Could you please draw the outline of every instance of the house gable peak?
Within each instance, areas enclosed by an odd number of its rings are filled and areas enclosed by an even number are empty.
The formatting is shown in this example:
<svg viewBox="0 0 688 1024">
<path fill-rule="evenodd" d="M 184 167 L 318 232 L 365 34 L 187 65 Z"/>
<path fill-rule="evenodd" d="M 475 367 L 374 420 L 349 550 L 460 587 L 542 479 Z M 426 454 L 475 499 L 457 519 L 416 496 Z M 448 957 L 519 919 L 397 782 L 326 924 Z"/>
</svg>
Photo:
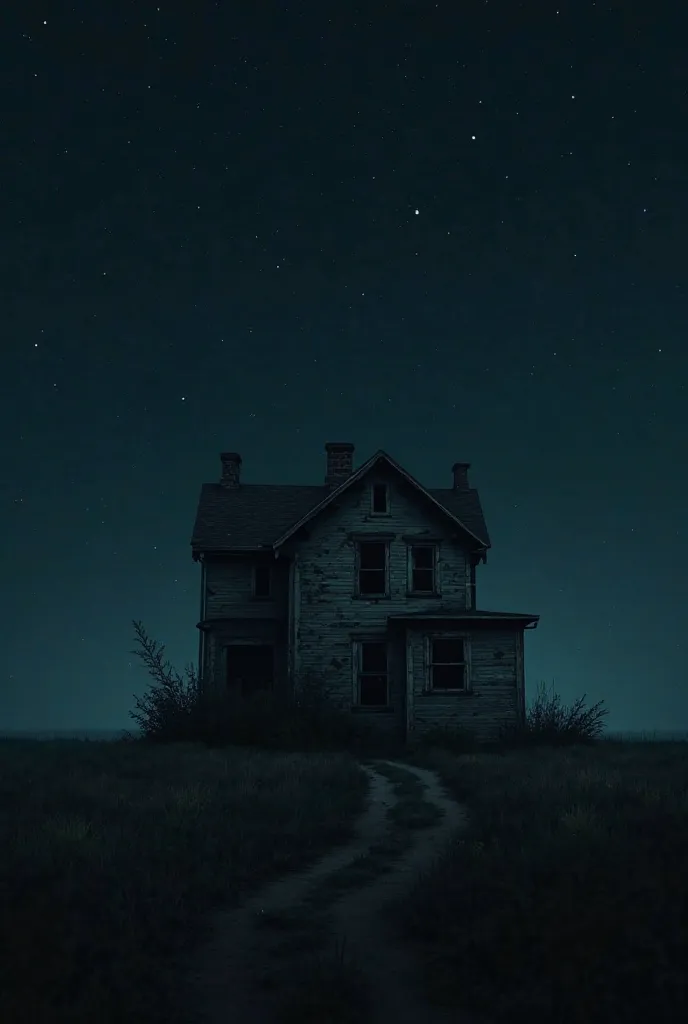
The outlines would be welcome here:
<svg viewBox="0 0 688 1024">
<path fill-rule="evenodd" d="M 382 462 L 386 463 L 392 470 L 406 480 L 416 491 L 422 495 L 456 526 L 472 537 L 480 549 L 485 547 L 484 541 L 470 530 L 434 497 L 391 456 L 381 448 L 356 470 L 349 473 L 340 484 L 333 487 L 326 497 L 294 524 L 273 543 L 275 552 L 302 527 L 308 522 L 314 519 L 340 496 Z"/>
</svg>

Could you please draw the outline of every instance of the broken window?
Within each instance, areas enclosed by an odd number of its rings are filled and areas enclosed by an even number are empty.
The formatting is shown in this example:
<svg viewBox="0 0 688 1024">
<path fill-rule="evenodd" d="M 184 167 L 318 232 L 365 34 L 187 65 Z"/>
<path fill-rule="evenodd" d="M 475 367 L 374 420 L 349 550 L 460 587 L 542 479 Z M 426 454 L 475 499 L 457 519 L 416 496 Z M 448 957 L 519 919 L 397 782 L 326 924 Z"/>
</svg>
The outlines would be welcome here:
<svg viewBox="0 0 688 1024">
<path fill-rule="evenodd" d="M 387 593 L 388 544 L 384 542 L 360 542 L 358 548 L 359 565 L 358 570 L 358 591 L 360 595 L 383 596 Z"/>
<path fill-rule="evenodd" d="M 386 706 L 388 702 L 388 685 L 387 644 L 383 641 L 360 641 L 358 645 L 358 672 L 357 676 L 358 686 L 358 703 L 363 706 Z"/>
<path fill-rule="evenodd" d="M 389 512 L 388 501 L 388 485 L 384 484 L 374 484 L 372 488 L 372 511 L 376 514 L 385 514 Z"/>
<path fill-rule="evenodd" d="M 432 638 L 430 644 L 430 689 L 466 689 L 467 674 L 465 641 L 461 638 L 451 637 Z"/>
<path fill-rule="evenodd" d="M 271 569 L 270 565 L 265 563 L 260 563 L 255 565 L 254 570 L 254 597 L 259 598 L 270 598 Z"/>
<path fill-rule="evenodd" d="M 436 552 L 435 545 L 425 545 L 413 545 L 410 550 L 410 591 L 414 593 L 436 593 Z"/>
</svg>

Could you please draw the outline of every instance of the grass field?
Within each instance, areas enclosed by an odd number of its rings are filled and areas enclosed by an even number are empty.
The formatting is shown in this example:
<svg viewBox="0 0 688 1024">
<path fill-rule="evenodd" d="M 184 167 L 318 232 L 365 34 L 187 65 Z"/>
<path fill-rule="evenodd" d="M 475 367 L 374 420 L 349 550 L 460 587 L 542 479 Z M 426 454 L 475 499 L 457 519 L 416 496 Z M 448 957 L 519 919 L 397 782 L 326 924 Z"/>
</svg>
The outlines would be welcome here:
<svg viewBox="0 0 688 1024">
<path fill-rule="evenodd" d="M 163 660 L 164 649 L 134 622 L 140 656 L 157 685 L 132 714 L 150 742 L 0 740 L 0 1022 L 6 1024 L 184 1024 L 184 955 L 205 938 L 211 910 L 236 904 L 253 888 L 312 861 L 352 837 L 353 823 L 364 808 L 368 779 L 352 753 L 291 753 L 283 748 L 333 749 L 356 738 L 348 722 L 263 704 L 223 719 L 197 701 L 192 673 L 186 683 Z M 429 1001 L 495 1024 L 521 1024 L 525 1020 L 562 1024 L 674 1024 L 688 1012 L 688 743 L 598 740 L 604 701 L 586 710 L 582 697 L 568 710 L 541 691 L 528 713 L 526 725 L 490 752 L 467 752 L 466 737 L 443 735 L 406 758 L 436 771 L 468 813 L 469 827 L 403 902 L 389 910 L 396 931 L 415 947 Z M 401 798 L 388 840 L 335 881 L 339 887 L 371 879 L 408 845 L 414 830 L 433 823 L 416 780 L 386 769 Z M 309 982 L 324 991 L 350 991 L 350 1018 L 366 1024 L 358 986 L 345 965 Z M 332 886 L 310 909 L 323 911 Z M 316 920 L 300 923 L 317 938 Z M 304 1020 L 302 1002 L 293 1020 Z"/>
<path fill-rule="evenodd" d="M 203 938 L 207 912 L 222 903 L 231 907 L 251 888 L 316 859 L 324 851 L 351 838 L 351 826 L 364 805 L 368 779 L 352 758 L 342 754 L 266 753 L 249 749 L 210 750 L 189 744 L 154 746 L 124 742 L 3 740 L 0 746 L 0 1020 L 5 1024 L 172 1024 L 180 1020 L 179 984 L 185 951 Z"/>
<path fill-rule="evenodd" d="M 471 1011 L 495 1024 L 515 1024 L 529 1019 L 566 1024 L 667 1024 L 685 1017 L 688 1010 L 688 742 L 638 743 L 602 741 L 595 745 L 458 756 L 435 749 L 416 761 L 439 772 L 455 798 L 467 805 L 471 823 L 466 839 L 456 843 L 432 873 L 420 880 L 411 898 L 392 910 L 393 921 L 422 957 L 429 1001 Z"/>
<path fill-rule="evenodd" d="M 179 986 L 185 953 L 204 937 L 208 912 L 221 904 L 234 905 L 253 887 L 309 862 L 351 836 L 351 825 L 363 808 L 367 782 L 354 759 L 344 754 L 269 753 L 247 748 L 208 749 L 190 744 L 151 745 L 121 742 L 7 740 L 0 742 L 0 1019 L 5 1024 L 183 1022 Z M 599 742 L 593 745 L 457 755 L 435 748 L 409 759 L 438 771 L 455 797 L 469 809 L 469 831 L 391 914 L 399 933 L 417 948 L 429 1002 L 473 1012 L 494 1024 L 514 1024 L 527 1016 L 560 1024 L 627 1024 L 677 1021 L 688 1006 L 688 743 Z M 403 829 L 425 825 L 422 796 L 406 775 Z M 373 854 L 365 864 L 364 880 L 382 868 Z M 403 844 L 380 852 L 383 861 L 402 851 Z M 355 872 L 337 882 L 355 884 Z"/>
</svg>

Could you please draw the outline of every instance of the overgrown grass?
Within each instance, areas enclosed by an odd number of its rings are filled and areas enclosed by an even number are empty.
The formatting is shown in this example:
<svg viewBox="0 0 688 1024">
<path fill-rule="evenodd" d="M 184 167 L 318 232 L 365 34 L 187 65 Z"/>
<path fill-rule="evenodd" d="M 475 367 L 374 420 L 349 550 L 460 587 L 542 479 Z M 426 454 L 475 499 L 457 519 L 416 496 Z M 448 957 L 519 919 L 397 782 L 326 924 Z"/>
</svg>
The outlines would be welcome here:
<svg viewBox="0 0 688 1024">
<path fill-rule="evenodd" d="M 304 956 L 295 966 L 292 958 L 285 996 L 281 1001 L 276 1024 L 360 1024 L 370 1019 L 372 994 L 369 981 L 354 951 L 349 951 L 343 940 L 333 955 Z"/>
<path fill-rule="evenodd" d="M 555 735 L 546 746 L 457 755 L 444 750 L 418 750 L 413 761 L 438 771 L 455 797 L 468 807 L 470 829 L 391 915 L 401 934 L 416 945 L 423 964 L 429 1001 L 474 1013 L 496 1024 L 515 1024 L 526 1019 L 585 1024 L 668 1024 L 684 1017 L 688 1003 L 688 743 L 634 743 L 619 741 L 557 744 Z"/>
<path fill-rule="evenodd" d="M 4 740 L 0 744 L 0 1017 L 4 1024 L 123 1024 L 172 1024 L 183 1019 L 178 998 L 185 953 L 205 938 L 209 912 L 221 905 L 235 905 L 249 890 L 311 861 L 352 836 L 352 824 L 364 805 L 368 779 L 352 758 L 342 754 L 264 753 L 250 748 L 211 750 L 192 744 L 169 743 Z"/>
<path fill-rule="evenodd" d="M 335 950 L 329 950 L 331 925 L 326 903 L 317 906 L 305 901 L 299 905 L 273 912 L 262 912 L 255 922 L 257 927 L 270 933 L 267 950 L 261 953 L 259 985 L 277 996 L 277 1013 L 274 1024 L 358 1024 L 369 1019 L 372 994 L 369 981 L 356 956 L 356 951 L 348 949 L 344 942 L 337 943 Z"/>
</svg>

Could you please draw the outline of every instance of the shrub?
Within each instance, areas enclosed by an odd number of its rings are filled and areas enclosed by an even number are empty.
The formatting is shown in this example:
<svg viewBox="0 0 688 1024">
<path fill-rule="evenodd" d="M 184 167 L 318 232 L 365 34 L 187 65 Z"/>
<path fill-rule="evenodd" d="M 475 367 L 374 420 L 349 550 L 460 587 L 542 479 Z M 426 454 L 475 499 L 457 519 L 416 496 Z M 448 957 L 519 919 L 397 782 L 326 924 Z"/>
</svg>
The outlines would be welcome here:
<svg viewBox="0 0 688 1024">
<path fill-rule="evenodd" d="M 141 698 L 135 696 L 137 710 L 129 713 L 141 728 L 144 739 L 155 742 L 199 742 L 209 746 L 238 745 L 287 750 L 348 749 L 363 753 L 380 746 L 374 735 L 348 713 L 340 711 L 328 700 L 329 688 L 310 673 L 300 678 L 293 694 L 271 691 L 258 692 L 248 697 L 236 697 L 229 694 L 202 693 L 194 666 L 186 666 L 184 679 L 164 658 L 164 645 L 151 639 L 139 621 L 134 621 L 137 647 L 132 651 L 144 664 L 152 680 L 149 691 Z"/>
<path fill-rule="evenodd" d="M 584 710 L 585 694 L 574 703 L 571 708 L 561 707 L 561 697 L 552 690 L 552 696 L 548 700 L 545 684 L 541 682 L 536 698 L 527 715 L 525 723 L 516 725 L 510 722 L 504 723 L 500 729 L 498 743 L 500 747 L 557 746 L 594 743 L 599 737 L 603 727 L 601 720 L 609 711 L 601 707 L 604 701 L 600 701 L 590 708 Z"/>
<path fill-rule="evenodd" d="M 141 622 L 134 620 L 137 647 L 130 652 L 142 660 L 153 681 L 150 691 L 140 698 L 134 694 L 137 710 L 129 713 L 139 725 L 145 739 L 170 742 L 190 740 L 198 707 L 199 684 L 197 675 L 192 665 L 186 665 L 184 678 L 170 666 L 169 661 L 163 660 L 165 647 L 148 636 Z"/>
<path fill-rule="evenodd" d="M 540 684 L 537 696 L 528 713 L 525 724 L 516 724 L 509 719 L 502 724 L 495 739 L 490 741 L 480 741 L 471 731 L 451 725 L 433 727 L 411 743 L 415 752 L 422 752 L 433 748 L 441 749 L 454 754 L 467 754 L 479 751 L 496 752 L 525 747 L 558 746 L 595 743 L 602 730 L 601 719 L 609 712 L 601 707 L 603 700 L 588 709 L 584 709 L 585 695 L 577 700 L 571 708 L 562 707 L 560 695 L 553 693 L 548 700 L 545 684 Z"/>
</svg>

